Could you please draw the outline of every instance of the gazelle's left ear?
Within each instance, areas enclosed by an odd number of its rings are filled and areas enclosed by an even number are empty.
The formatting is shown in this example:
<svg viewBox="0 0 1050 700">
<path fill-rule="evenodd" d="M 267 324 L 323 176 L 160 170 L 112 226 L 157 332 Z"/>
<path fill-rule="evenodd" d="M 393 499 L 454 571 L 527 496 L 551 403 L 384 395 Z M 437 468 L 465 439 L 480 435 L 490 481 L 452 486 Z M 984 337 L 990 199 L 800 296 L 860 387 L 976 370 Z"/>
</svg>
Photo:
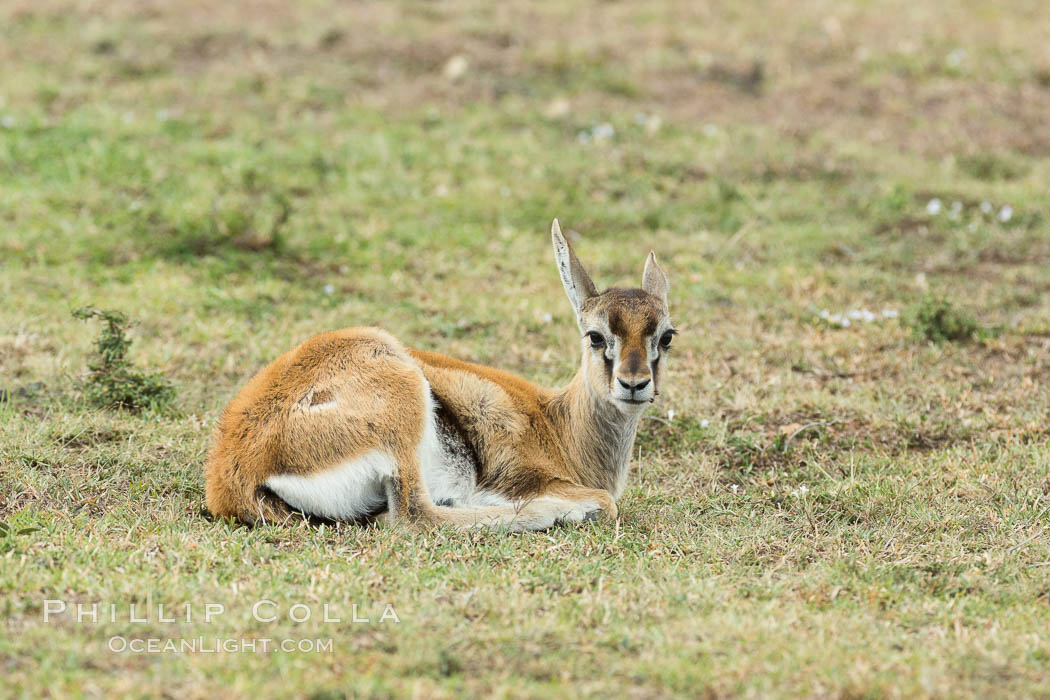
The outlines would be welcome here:
<svg viewBox="0 0 1050 700">
<path fill-rule="evenodd" d="M 669 283 L 663 270 L 656 259 L 655 253 L 651 251 L 647 258 L 643 274 L 642 285 L 642 289 L 646 292 L 661 299 L 667 308 L 668 302 Z"/>
<path fill-rule="evenodd" d="M 552 240 L 557 266 L 567 295 L 579 322 L 582 307 L 587 300 L 598 295 L 597 291 L 590 277 L 572 250 L 567 240 L 561 232 L 558 220 L 554 219 L 552 226 Z"/>
</svg>

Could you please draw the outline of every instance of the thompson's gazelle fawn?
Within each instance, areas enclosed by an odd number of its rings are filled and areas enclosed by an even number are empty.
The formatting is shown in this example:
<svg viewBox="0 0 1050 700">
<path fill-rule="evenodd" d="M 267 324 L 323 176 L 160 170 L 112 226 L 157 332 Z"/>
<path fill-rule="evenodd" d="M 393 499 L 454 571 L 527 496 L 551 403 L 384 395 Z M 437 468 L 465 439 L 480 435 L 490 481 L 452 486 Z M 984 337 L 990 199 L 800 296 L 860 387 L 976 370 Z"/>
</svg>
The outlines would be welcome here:
<svg viewBox="0 0 1050 700">
<path fill-rule="evenodd" d="M 675 332 L 667 309 L 668 281 L 652 252 L 645 263 L 641 288 L 597 290 L 554 220 L 552 236 L 558 270 L 582 332 L 580 368 L 569 386 L 552 391 L 508 373 L 431 352 L 408 349 L 386 332 L 375 328 L 354 328 L 318 334 L 263 368 L 224 410 L 206 466 L 206 503 L 215 516 L 231 516 L 248 523 L 282 521 L 296 512 L 327 519 L 361 521 L 385 514 L 388 522 L 500 527 L 510 530 L 540 530 L 558 523 L 617 517 L 616 500 L 623 490 L 640 415 L 658 392 L 664 362 Z"/>
</svg>

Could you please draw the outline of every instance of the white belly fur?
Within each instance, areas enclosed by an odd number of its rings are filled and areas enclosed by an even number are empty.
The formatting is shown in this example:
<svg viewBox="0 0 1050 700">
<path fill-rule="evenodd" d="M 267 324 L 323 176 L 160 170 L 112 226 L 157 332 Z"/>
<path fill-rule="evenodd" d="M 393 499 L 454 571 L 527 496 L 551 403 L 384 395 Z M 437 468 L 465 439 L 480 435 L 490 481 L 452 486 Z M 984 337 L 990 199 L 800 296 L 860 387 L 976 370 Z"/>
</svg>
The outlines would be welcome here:
<svg viewBox="0 0 1050 700">
<path fill-rule="evenodd" d="M 292 508 L 312 515 L 339 520 L 356 520 L 383 509 L 387 502 L 384 480 L 393 476 L 395 472 L 394 458 L 388 453 L 375 450 L 330 469 L 308 476 L 285 474 L 270 477 L 264 484 Z"/>
<path fill-rule="evenodd" d="M 339 520 L 356 520 L 383 510 L 388 505 L 384 481 L 395 476 L 397 467 L 393 456 L 383 451 L 374 450 L 322 472 L 306 476 L 283 474 L 270 477 L 264 484 L 292 508 L 312 515 Z M 452 462 L 440 438 L 434 416 L 436 408 L 428 383 L 425 387 L 426 411 L 423 437 L 418 448 L 418 457 L 423 481 L 432 502 L 457 506 L 504 505 L 510 502 L 497 494 L 477 490 L 475 474 Z"/>
<path fill-rule="evenodd" d="M 434 416 L 437 409 L 428 384 L 426 388 L 427 408 L 423 438 L 418 449 L 418 453 L 422 478 L 432 502 L 436 504 L 451 504 L 460 506 L 469 500 L 476 490 L 476 477 L 472 471 L 466 471 L 449 462 L 449 455 L 442 443 Z"/>
</svg>

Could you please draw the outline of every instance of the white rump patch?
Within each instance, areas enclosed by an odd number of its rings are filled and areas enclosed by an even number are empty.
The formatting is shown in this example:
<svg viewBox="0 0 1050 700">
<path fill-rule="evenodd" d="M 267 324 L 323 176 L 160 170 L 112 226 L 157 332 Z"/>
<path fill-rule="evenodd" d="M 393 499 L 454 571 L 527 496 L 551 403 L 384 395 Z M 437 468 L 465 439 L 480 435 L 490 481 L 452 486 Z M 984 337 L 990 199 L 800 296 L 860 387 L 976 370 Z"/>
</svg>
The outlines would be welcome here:
<svg viewBox="0 0 1050 700">
<path fill-rule="evenodd" d="M 284 474 L 273 476 L 266 480 L 265 485 L 290 506 L 307 514 L 338 520 L 356 520 L 386 508 L 387 502 L 384 481 L 395 475 L 395 462 L 392 456 L 384 452 L 373 450 L 359 457 L 325 471 L 306 476 Z"/>
</svg>

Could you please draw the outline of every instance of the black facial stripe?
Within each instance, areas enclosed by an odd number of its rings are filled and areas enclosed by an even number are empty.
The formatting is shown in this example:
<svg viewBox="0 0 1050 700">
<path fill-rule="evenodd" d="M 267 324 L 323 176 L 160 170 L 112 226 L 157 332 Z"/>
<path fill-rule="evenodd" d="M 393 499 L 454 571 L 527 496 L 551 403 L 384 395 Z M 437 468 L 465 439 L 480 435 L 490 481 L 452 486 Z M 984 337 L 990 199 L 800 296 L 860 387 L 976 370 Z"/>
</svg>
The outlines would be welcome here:
<svg viewBox="0 0 1050 700">
<path fill-rule="evenodd" d="M 632 350 L 629 354 L 625 363 L 627 372 L 632 375 L 636 375 L 644 364 L 643 351 L 639 350 Z"/>
<path fill-rule="evenodd" d="M 613 360 L 608 357 L 607 355 L 603 354 L 603 358 L 605 362 L 605 369 L 607 384 L 611 386 L 612 382 L 613 368 Z"/>
<path fill-rule="evenodd" d="M 619 309 L 612 309 L 608 316 L 608 323 L 610 331 L 616 336 L 623 338 L 627 332 L 623 322 Z"/>
<path fill-rule="evenodd" d="M 645 328 L 643 331 L 643 337 L 650 336 L 654 334 L 656 330 L 658 325 L 659 319 L 654 317 L 650 317 L 647 321 Z"/>
</svg>

